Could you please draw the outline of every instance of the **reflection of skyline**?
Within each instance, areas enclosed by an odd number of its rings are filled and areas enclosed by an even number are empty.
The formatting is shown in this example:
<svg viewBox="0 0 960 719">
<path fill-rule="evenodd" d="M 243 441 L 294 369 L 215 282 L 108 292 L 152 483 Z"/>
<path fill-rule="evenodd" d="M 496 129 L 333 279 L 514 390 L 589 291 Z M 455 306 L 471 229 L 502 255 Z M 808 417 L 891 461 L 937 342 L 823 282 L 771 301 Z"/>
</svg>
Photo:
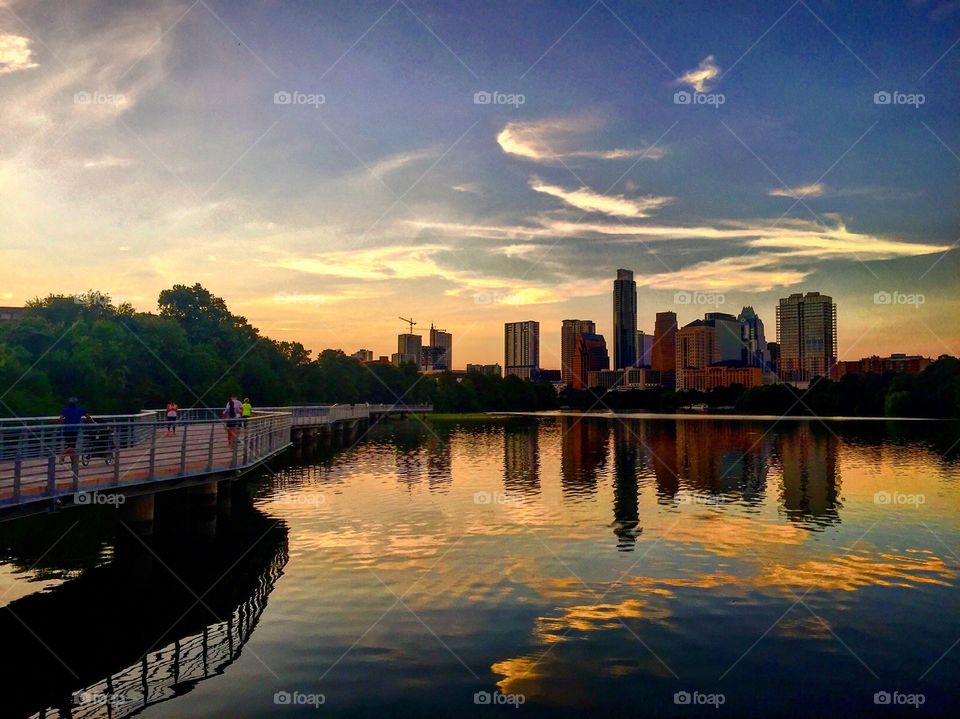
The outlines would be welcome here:
<svg viewBox="0 0 960 719">
<path fill-rule="evenodd" d="M 636 432 L 639 428 L 634 422 L 629 426 L 618 421 L 614 426 L 614 532 L 618 539 L 617 548 L 623 551 L 632 551 L 638 537 L 642 530 L 639 526 L 638 464 L 642 456 L 642 447 L 640 439 Z"/>
<path fill-rule="evenodd" d="M 507 425 L 504 429 L 504 465 L 503 469 L 504 487 L 508 494 L 513 493 L 520 495 L 535 495 L 540 493 L 540 477 L 539 440 L 540 424 Z"/>
<path fill-rule="evenodd" d="M 604 419 L 576 417 L 565 417 L 560 420 L 562 434 L 561 447 L 561 483 L 564 497 L 583 497 L 595 494 L 597 489 L 597 475 L 606 465 L 608 460 L 610 429 L 611 423 Z"/>
<path fill-rule="evenodd" d="M 840 515 L 838 459 L 839 439 L 827 430 L 819 431 L 809 423 L 802 423 L 788 436 L 779 435 L 776 442 L 777 450 L 782 465 L 783 479 L 780 499 L 788 518 L 794 521 L 804 522 L 809 521 L 822 526 L 839 523 Z"/>
</svg>

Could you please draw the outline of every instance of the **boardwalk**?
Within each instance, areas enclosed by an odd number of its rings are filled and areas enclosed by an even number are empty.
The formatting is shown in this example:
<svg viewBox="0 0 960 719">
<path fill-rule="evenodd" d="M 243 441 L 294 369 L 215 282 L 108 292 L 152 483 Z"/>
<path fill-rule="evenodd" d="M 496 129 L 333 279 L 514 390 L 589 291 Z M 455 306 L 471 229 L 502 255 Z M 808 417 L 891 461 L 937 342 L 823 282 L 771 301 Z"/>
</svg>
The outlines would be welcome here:
<svg viewBox="0 0 960 719">
<path fill-rule="evenodd" d="M 173 432 L 156 411 L 146 411 L 133 415 L 98 417 L 95 424 L 84 424 L 78 436 L 76 457 L 64 459 L 66 431 L 50 417 L 0 421 L 0 509 L 65 497 L 77 505 L 101 500 L 89 493 L 141 489 L 160 482 L 247 470 L 289 448 L 293 431 L 355 426 L 373 416 L 395 413 L 430 412 L 430 406 L 382 405 L 309 405 L 260 409 L 233 431 L 208 409 L 184 411 Z"/>
</svg>

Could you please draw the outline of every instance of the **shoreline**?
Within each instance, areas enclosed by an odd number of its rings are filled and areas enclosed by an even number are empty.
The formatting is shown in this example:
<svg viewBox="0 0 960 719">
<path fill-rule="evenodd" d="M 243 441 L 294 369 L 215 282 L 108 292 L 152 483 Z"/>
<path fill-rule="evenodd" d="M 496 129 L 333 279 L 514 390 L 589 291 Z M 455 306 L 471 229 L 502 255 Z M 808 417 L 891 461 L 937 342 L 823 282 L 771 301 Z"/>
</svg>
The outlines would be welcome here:
<svg viewBox="0 0 960 719">
<path fill-rule="evenodd" d="M 620 418 L 635 419 L 679 419 L 702 420 L 775 421 L 785 420 L 798 421 L 822 421 L 845 422 L 863 421 L 944 422 L 956 422 L 960 420 L 947 418 L 905 417 L 841 416 L 783 415 L 714 414 L 706 413 L 663 413 L 636 411 L 617 412 L 607 411 L 598 412 L 592 411 L 584 412 L 572 410 L 553 410 L 549 411 L 508 411 L 484 413 L 485 417 L 492 418 L 500 416 L 561 417 L 588 417 L 612 419 Z M 477 413 L 470 413 L 467 417 L 475 417 Z M 456 419 L 456 415 L 450 415 L 449 419 Z"/>
</svg>

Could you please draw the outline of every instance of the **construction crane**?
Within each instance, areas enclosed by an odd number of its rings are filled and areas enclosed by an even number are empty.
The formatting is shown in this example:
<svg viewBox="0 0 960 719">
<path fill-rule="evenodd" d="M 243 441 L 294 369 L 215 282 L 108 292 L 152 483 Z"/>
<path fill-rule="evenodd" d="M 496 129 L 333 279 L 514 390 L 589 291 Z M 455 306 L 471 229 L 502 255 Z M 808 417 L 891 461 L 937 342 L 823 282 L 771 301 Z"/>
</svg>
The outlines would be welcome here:
<svg viewBox="0 0 960 719">
<path fill-rule="evenodd" d="M 404 322 L 409 324 L 409 334 L 413 334 L 413 331 L 414 333 L 413 327 L 416 323 L 414 320 L 401 317 L 397 317 L 400 319 Z"/>
</svg>

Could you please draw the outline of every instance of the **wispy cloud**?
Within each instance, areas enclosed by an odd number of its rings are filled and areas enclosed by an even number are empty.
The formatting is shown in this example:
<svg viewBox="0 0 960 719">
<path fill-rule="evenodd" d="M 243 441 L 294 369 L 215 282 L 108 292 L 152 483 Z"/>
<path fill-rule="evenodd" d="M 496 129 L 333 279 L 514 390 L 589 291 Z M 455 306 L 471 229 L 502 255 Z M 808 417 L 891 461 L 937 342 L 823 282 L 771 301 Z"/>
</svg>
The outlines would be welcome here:
<svg viewBox="0 0 960 719">
<path fill-rule="evenodd" d="M 638 284 L 658 289 L 719 290 L 735 290 L 761 292 L 800 283 L 810 274 L 810 270 L 786 268 L 783 263 L 783 256 L 779 253 L 747 254 L 700 262 L 679 270 L 637 277 Z"/>
<path fill-rule="evenodd" d="M 821 183 L 813 183 L 811 184 L 803 185 L 792 187 L 782 187 L 774 188 L 768 191 L 768 196 L 785 197 L 799 199 L 821 197 L 827 188 Z"/>
<path fill-rule="evenodd" d="M 440 154 L 438 148 L 423 149 L 393 154 L 379 160 L 370 166 L 370 171 L 380 179 L 390 174 L 413 164 L 437 157 Z"/>
<path fill-rule="evenodd" d="M 30 38 L 13 34 L 0 34 L 0 75 L 39 67 L 38 63 L 34 63 Z"/>
<path fill-rule="evenodd" d="M 584 187 L 574 190 L 568 190 L 559 186 L 548 184 L 535 177 L 530 180 L 531 189 L 560 199 L 572 206 L 588 212 L 599 212 L 614 216 L 637 218 L 649 217 L 649 213 L 673 201 L 673 197 L 657 197 L 651 196 L 635 198 L 629 198 L 622 195 L 602 195 Z"/>
<path fill-rule="evenodd" d="M 618 148 L 597 150 L 572 147 L 571 143 L 584 133 L 599 129 L 602 124 L 598 119 L 590 117 L 549 119 L 531 122 L 509 122 L 497 136 L 497 142 L 504 152 L 539 162 L 558 163 L 567 159 L 595 159 L 599 160 L 644 159 L 657 160 L 666 156 L 666 150 L 659 147 Z"/>
<path fill-rule="evenodd" d="M 126 167 L 132 165 L 132 160 L 128 158 L 106 155 L 95 159 L 88 160 L 83 163 L 83 168 L 88 169 Z"/>
<path fill-rule="evenodd" d="M 705 92 L 709 90 L 709 83 L 717 77 L 720 73 L 720 68 L 716 65 L 715 60 L 713 55 L 709 55 L 700 62 L 697 68 L 687 71 L 677 79 L 677 84 L 684 84 L 688 85 L 697 92 Z"/>
</svg>

